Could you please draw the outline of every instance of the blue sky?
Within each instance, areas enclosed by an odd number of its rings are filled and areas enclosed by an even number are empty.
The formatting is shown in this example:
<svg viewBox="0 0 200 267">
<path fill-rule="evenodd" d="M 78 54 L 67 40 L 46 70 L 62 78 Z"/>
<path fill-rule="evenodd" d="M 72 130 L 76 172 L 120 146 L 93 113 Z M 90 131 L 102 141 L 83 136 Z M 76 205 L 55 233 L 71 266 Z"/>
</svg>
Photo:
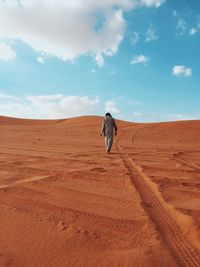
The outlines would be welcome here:
<svg viewBox="0 0 200 267">
<path fill-rule="evenodd" d="M 200 2 L 196 0 L 107 0 L 98 1 L 92 0 L 76 0 L 72 1 L 56 0 L 49 1 L 45 0 L 5 0 L 0 2 L 0 115 L 29 118 L 64 118 L 82 115 L 103 115 L 108 111 L 112 113 L 114 117 L 125 120 L 140 122 L 165 121 L 195 119 L 200 119 L 200 87 L 200 77 L 199 73 L 200 65 Z"/>
</svg>

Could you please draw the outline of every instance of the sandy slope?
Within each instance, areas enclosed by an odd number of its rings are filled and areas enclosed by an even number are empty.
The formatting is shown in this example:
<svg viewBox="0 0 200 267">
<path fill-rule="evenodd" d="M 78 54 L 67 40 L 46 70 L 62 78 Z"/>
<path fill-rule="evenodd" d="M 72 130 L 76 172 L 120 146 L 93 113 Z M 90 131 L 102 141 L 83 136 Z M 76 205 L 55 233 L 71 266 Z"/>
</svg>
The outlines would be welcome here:
<svg viewBox="0 0 200 267">
<path fill-rule="evenodd" d="M 151 267 L 180 266 L 200 266 L 200 121 L 192 121 L 151 124 L 137 124 L 125 122 L 118 122 L 119 130 L 112 153 L 107 156 L 104 151 L 103 141 L 99 133 L 101 125 L 101 117 L 83 117 L 65 120 L 40 121 L 24 120 L 0 117 L 0 212 L 1 216 L 0 225 L 0 266 L 139 266 Z"/>
</svg>

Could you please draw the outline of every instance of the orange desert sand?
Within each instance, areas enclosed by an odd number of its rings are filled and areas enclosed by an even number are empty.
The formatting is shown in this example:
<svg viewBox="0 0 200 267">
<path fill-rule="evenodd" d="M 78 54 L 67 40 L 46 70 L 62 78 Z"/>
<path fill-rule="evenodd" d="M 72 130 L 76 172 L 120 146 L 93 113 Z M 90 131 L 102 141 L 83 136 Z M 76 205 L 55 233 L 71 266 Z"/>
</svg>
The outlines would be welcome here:
<svg viewBox="0 0 200 267">
<path fill-rule="evenodd" d="M 28 120 L 0 117 L 0 266 L 39 267 L 86 266 L 164 267 L 184 266 L 198 267 L 200 263 L 200 121 L 188 121 L 157 123 L 133 123 L 122 121 L 117 121 L 119 130 L 114 143 L 112 153 L 107 155 L 104 148 L 104 141 L 100 134 L 102 117 L 90 116 L 63 120 Z"/>
</svg>

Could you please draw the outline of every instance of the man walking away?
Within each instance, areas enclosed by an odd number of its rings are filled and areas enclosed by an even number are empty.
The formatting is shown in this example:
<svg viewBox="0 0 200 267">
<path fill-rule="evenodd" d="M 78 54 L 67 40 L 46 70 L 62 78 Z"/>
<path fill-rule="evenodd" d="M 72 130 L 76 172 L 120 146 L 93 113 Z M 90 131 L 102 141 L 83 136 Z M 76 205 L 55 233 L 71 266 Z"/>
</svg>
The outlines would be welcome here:
<svg viewBox="0 0 200 267">
<path fill-rule="evenodd" d="M 101 137 L 103 135 L 105 139 L 105 145 L 107 154 L 108 153 L 110 153 L 112 147 L 114 134 L 117 135 L 117 127 L 114 119 L 111 115 L 110 113 L 106 113 L 102 123 L 101 133 Z"/>
</svg>

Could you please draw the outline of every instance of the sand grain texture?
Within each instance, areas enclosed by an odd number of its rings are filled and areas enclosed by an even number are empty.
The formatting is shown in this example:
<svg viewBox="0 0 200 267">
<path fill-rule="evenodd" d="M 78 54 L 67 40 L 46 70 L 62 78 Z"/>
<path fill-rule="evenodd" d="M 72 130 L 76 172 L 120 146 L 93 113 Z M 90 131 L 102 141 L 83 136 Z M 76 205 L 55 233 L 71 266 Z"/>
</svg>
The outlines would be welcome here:
<svg viewBox="0 0 200 267">
<path fill-rule="evenodd" d="M 93 116 L 62 120 L 43 121 L 31 120 L 24 120 L 0 117 L 0 212 L 1 216 L 0 227 L 0 266 L 17 266 L 24 267 L 35 266 L 107 266 L 166 267 L 184 266 L 200 267 L 200 121 L 191 121 L 160 123 L 140 124 L 118 121 L 119 132 L 110 155 L 105 154 L 103 138 L 100 136 L 101 118 Z"/>
</svg>

